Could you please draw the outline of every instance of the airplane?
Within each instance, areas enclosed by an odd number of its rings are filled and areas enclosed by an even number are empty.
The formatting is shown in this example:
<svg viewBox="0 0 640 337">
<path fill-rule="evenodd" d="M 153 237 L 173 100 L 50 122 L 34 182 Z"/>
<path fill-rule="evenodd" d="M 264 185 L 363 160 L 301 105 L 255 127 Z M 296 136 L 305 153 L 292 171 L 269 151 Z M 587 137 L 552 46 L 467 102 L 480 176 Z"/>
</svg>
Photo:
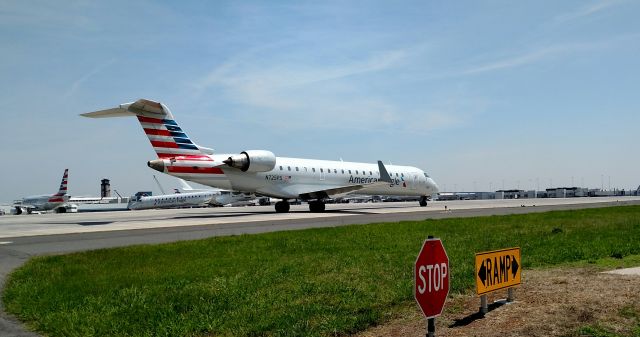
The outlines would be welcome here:
<svg viewBox="0 0 640 337">
<path fill-rule="evenodd" d="M 192 141 L 178 124 L 166 105 L 146 99 L 140 99 L 134 102 L 122 104 L 114 108 L 80 114 L 81 116 L 93 118 L 136 116 L 156 153 L 159 158 L 146 162 L 149 167 L 160 172 L 212 187 L 282 199 L 274 205 L 277 213 L 289 213 L 290 207 L 288 200 L 297 199 L 308 201 L 310 212 L 325 212 L 325 199 L 350 194 L 416 196 L 420 197 L 419 206 L 427 206 L 428 197 L 438 192 L 438 187 L 434 180 L 421 169 L 409 166 L 385 165 L 380 160 L 377 164 L 295 158 L 277 157 L 269 150 L 250 150 L 229 154 L 216 154 L 213 149 L 198 145 Z"/>
<path fill-rule="evenodd" d="M 176 193 L 152 196 L 139 195 L 131 199 L 128 204 L 127 208 L 131 210 L 154 209 L 170 208 L 189 207 L 223 206 L 240 202 L 244 202 L 256 198 L 253 196 L 244 194 L 244 193 L 219 190 L 194 189 L 183 180 L 181 178 L 182 192 L 175 188 Z"/>
<path fill-rule="evenodd" d="M 215 206 L 223 206 L 227 205 L 236 206 L 246 205 L 256 198 L 256 196 L 252 194 L 226 190 L 220 189 L 194 189 L 183 179 L 179 179 L 181 186 L 182 191 L 194 192 L 197 191 L 212 191 L 215 193 L 213 197 L 209 203 Z"/>
<path fill-rule="evenodd" d="M 215 195 L 213 191 L 206 192 L 179 193 L 151 196 L 138 196 L 130 200 L 127 208 L 131 210 L 153 209 L 187 207 L 200 207 L 207 206 Z"/>
<path fill-rule="evenodd" d="M 67 211 L 66 206 L 70 198 L 67 194 L 68 169 L 65 169 L 59 189 L 58 193 L 51 195 L 44 195 L 25 197 L 17 204 L 13 205 L 12 212 L 14 215 L 30 214 L 43 211 L 50 211 L 52 210 L 57 213 L 64 213 Z"/>
</svg>

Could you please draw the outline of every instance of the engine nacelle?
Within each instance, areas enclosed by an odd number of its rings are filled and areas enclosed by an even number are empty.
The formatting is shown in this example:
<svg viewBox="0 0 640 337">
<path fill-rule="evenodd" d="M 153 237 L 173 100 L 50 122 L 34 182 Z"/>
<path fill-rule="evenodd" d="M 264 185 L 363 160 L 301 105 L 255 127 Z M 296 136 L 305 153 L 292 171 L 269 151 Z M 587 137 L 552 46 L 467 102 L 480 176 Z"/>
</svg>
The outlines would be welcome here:
<svg viewBox="0 0 640 337">
<path fill-rule="evenodd" d="M 244 172 L 267 172 L 274 169 L 276 164 L 276 157 L 272 152 L 264 150 L 250 150 L 248 151 L 244 151 L 237 155 L 231 156 L 226 160 L 222 161 L 229 166 L 239 169 Z"/>
</svg>

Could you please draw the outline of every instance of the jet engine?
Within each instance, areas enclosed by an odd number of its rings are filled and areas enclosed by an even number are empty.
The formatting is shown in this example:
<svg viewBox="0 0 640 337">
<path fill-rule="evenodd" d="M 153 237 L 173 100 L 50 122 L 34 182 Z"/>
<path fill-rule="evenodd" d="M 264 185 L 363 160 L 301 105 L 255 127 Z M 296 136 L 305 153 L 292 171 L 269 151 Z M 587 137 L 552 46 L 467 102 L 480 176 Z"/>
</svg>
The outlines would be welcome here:
<svg viewBox="0 0 640 337">
<path fill-rule="evenodd" d="M 276 164 L 276 157 L 272 152 L 264 150 L 251 150 L 242 152 L 238 155 L 234 155 L 223 161 L 226 164 L 231 167 L 237 168 L 244 172 L 267 172 L 273 170 Z"/>
</svg>

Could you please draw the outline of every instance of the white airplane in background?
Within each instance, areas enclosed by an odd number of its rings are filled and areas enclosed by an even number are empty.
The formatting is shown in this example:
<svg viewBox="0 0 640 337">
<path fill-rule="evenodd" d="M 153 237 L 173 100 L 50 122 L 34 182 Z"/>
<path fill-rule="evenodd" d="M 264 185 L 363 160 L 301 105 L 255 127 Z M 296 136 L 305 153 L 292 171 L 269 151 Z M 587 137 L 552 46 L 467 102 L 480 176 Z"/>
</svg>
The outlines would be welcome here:
<svg viewBox="0 0 640 337">
<path fill-rule="evenodd" d="M 427 197 L 438 192 L 437 184 L 422 170 L 414 167 L 391 165 L 386 166 L 380 161 L 376 164 L 306 159 L 277 157 L 271 152 L 264 150 L 249 150 L 234 154 L 215 154 L 212 149 L 200 146 L 191 141 L 184 131 L 179 127 L 169 109 L 163 104 L 140 98 L 137 102 L 122 104 L 115 108 L 82 114 L 82 116 L 96 118 L 127 116 L 136 116 L 159 158 L 149 161 L 148 166 L 160 172 L 205 185 L 218 188 L 256 194 L 281 199 L 275 206 L 276 212 L 288 212 L 290 208 L 288 199 L 300 199 L 308 201 L 310 212 L 323 212 L 325 208 L 324 199 L 354 193 L 377 195 L 421 196 L 420 205 L 427 206 Z"/>
<path fill-rule="evenodd" d="M 213 197 L 209 203 L 215 206 L 223 206 L 230 205 L 234 206 L 239 205 L 246 205 L 252 200 L 256 199 L 256 195 L 245 193 L 220 189 L 194 189 L 183 179 L 179 179 L 181 186 L 182 191 L 191 192 L 211 191 L 215 193 Z"/>
<path fill-rule="evenodd" d="M 182 192 L 176 189 L 176 193 L 152 196 L 138 196 L 131 199 L 128 204 L 128 209 L 133 210 L 170 208 L 191 207 L 222 206 L 239 202 L 255 199 L 255 196 L 247 195 L 240 192 L 234 192 L 221 190 L 201 189 L 194 189 L 180 178 Z"/>
<path fill-rule="evenodd" d="M 29 214 L 42 211 L 50 211 L 52 210 L 57 213 L 65 213 L 66 209 L 65 207 L 69 200 L 69 195 L 67 195 L 68 169 L 65 169 L 59 190 L 56 194 L 50 195 L 29 196 L 22 199 L 19 203 L 12 206 L 12 213 L 16 215 Z"/>
<path fill-rule="evenodd" d="M 127 208 L 131 210 L 153 209 L 187 207 L 201 207 L 209 205 L 211 200 L 215 196 L 215 192 L 212 191 L 208 192 L 177 193 L 173 194 L 150 196 L 139 196 L 131 199 L 128 204 Z"/>
</svg>

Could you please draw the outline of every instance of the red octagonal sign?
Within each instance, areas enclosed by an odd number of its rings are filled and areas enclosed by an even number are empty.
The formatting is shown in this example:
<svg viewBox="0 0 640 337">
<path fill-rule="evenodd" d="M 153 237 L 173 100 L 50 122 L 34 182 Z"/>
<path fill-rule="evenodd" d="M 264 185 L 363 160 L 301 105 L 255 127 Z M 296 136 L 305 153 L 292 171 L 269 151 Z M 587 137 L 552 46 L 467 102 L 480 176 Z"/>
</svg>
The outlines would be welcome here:
<svg viewBox="0 0 640 337">
<path fill-rule="evenodd" d="M 442 312 L 447 297 L 449 292 L 449 260 L 445 250 L 440 239 L 426 239 L 424 243 L 415 263 L 415 279 L 414 296 L 423 313 L 427 319 L 439 316 Z"/>
</svg>

